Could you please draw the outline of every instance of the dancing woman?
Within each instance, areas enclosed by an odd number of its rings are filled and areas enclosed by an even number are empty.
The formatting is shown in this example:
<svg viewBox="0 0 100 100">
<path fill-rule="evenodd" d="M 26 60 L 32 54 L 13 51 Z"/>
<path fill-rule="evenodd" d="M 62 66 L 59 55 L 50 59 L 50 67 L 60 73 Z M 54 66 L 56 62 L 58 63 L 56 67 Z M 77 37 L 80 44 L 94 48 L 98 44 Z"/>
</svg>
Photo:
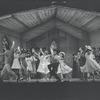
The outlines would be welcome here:
<svg viewBox="0 0 100 100">
<path fill-rule="evenodd" d="M 20 79 L 21 71 L 21 67 L 19 59 L 20 59 L 20 51 L 17 49 L 15 49 L 14 54 L 14 58 L 13 63 L 11 69 L 15 70 L 17 73 L 18 78 L 17 81 Z"/>
<path fill-rule="evenodd" d="M 32 77 L 33 71 L 33 66 L 32 65 L 33 59 L 31 55 L 31 53 L 28 53 L 25 59 L 25 60 L 27 64 L 28 77 L 27 77 L 29 81 Z"/>
<path fill-rule="evenodd" d="M 40 60 L 40 62 L 37 72 L 41 73 L 45 75 L 47 75 L 49 72 L 48 66 L 50 63 L 50 55 L 49 55 L 47 50 L 44 50 L 44 52 L 41 48 L 40 50 L 42 54 L 39 58 Z M 47 78 L 43 77 L 45 78 L 42 79 L 49 79 Z"/>
<path fill-rule="evenodd" d="M 60 73 L 62 76 L 62 80 L 63 78 L 63 77 L 66 73 L 70 79 L 69 73 L 72 71 L 72 67 L 71 69 L 66 63 L 65 65 L 64 59 L 65 53 L 64 52 L 60 52 L 59 55 L 58 62 L 59 60 L 58 72 L 57 71 L 58 75 Z"/>
<path fill-rule="evenodd" d="M 85 55 L 86 61 L 85 65 L 82 67 L 81 68 L 81 72 L 83 72 L 84 73 L 83 78 L 85 78 L 85 80 L 87 80 L 87 76 L 88 74 L 92 75 L 93 81 L 94 79 L 94 73 L 98 74 L 100 76 L 98 73 L 99 70 L 100 72 L 100 65 L 97 63 L 93 54 L 92 48 L 90 46 L 86 46 L 86 51 Z"/>
<path fill-rule="evenodd" d="M 9 82 L 11 78 L 12 75 L 15 79 L 17 79 L 17 75 L 11 70 L 12 61 L 12 57 L 14 49 L 15 42 L 13 40 L 12 46 L 9 50 L 8 46 L 5 45 L 4 50 L 6 51 L 4 53 L 0 53 L 0 56 L 4 56 L 4 63 L 5 63 L 3 68 L 1 72 L 1 77 L 3 80 L 4 75 L 6 75 L 6 71 L 9 75 Z"/>
</svg>

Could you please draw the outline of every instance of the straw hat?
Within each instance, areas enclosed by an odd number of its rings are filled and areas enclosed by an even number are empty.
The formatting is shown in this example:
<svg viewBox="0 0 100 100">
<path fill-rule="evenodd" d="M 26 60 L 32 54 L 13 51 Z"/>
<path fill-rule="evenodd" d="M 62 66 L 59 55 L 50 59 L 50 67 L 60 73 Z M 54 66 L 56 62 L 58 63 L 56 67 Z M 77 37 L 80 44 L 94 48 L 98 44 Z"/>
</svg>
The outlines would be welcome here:
<svg viewBox="0 0 100 100">
<path fill-rule="evenodd" d="M 89 50 L 92 50 L 92 47 L 90 46 L 86 46 L 88 45 L 84 46 Z"/>
<path fill-rule="evenodd" d="M 65 52 L 61 52 L 58 54 L 63 54 L 65 57 Z"/>
</svg>

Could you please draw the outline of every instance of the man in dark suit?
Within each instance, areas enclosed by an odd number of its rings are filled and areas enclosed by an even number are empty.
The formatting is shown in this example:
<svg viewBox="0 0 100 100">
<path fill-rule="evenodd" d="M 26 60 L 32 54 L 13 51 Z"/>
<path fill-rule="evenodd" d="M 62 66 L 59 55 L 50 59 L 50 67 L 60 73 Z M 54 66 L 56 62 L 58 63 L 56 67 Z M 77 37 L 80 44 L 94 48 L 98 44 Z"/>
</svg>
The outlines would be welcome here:
<svg viewBox="0 0 100 100">
<path fill-rule="evenodd" d="M 51 57 L 50 58 L 51 64 L 48 65 L 48 68 L 50 72 L 50 79 L 53 75 L 58 81 L 61 81 L 57 74 L 58 67 L 59 63 L 57 59 L 59 51 L 59 50 L 54 49 L 53 51 L 52 49 Z"/>
</svg>

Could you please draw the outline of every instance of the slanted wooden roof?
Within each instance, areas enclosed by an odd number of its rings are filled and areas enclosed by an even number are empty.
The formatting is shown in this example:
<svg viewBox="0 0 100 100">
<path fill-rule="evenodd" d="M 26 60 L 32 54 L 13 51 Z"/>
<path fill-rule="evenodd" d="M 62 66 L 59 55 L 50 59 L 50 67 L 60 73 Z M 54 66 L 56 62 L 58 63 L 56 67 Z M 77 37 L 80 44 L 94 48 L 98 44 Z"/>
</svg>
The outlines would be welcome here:
<svg viewBox="0 0 100 100">
<path fill-rule="evenodd" d="M 15 13 L 5 16 L 0 17 L 0 27 L 2 27 L 9 30 L 14 32 L 18 34 L 24 34 L 26 36 L 25 39 L 30 31 L 30 34 L 32 29 L 32 32 L 36 32 L 34 33 L 32 33 L 34 38 L 36 35 L 35 33 L 42 32 L 43 31 L 44 33 L 46 29 L 47 32 L 48 30 L 54 28 L 58 28 L 74 35 L 74 31 L 78 34 L 80 35 L 80 31 L 82 31 L 90 34 L 95 32 L 96 31 L 100 30 L 100 13 L 89 11 L 80 10 L 80 9 L 71 8 L 63 6 L 48 6 L 50 7 L 46 7 L 35 9 L 33 9 L 26 11 Z M 51 26 L 49 21 L 53 21 L 52 24 Z M 49 27 L 53 26 L 52 27 L 52 28 Z M 60 26 L 62 27 L 57 27 Z M 38 29 L 39 26 L 39 31 Z"/>
</svg>

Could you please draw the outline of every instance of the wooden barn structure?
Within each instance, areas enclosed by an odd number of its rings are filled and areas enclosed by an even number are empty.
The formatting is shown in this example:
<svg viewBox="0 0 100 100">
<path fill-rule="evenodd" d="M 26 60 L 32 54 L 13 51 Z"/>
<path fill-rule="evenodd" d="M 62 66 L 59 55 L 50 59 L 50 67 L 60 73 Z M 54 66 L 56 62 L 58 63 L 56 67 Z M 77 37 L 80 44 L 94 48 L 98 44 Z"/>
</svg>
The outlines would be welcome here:
<svg viewBox="0 0 100 100">
<path fill-rule="evenodd" d="M 41 47 L 45 47 L 49 48 L 50 45 L 53 40 L 54 40 L 57 42 L 59 49 L 65 52 L 67 57 L 66 62 L 70 64 L 71 66 L 72 62 L 71 60 L 73 52 L 74 53 L 76 53 L 79 47 L 82 47 L 87 44 L 91 45 L 93 47 L 100 47 L 100 13 L 96 12 L 82 10 L 68 7 L 63 6 L 59 6 L 55 5 L 57 6 L 50 6 L 34 9 L 29 10 L 11 14 L 10 15 L 2 16 L 0 18 L 0 42 L 3 38 L 5 36 L 7 37 L 9 41 L 13 41 L 13 39 L 16 43 L 15 49 L 16 48 L 19 46 L 23 48 Z M 1 42 L 0 43 L 0 52 L 2 52 L 2 42 Z M 2 57 L 0 60 L 2 61 Z"/>
</svg>

